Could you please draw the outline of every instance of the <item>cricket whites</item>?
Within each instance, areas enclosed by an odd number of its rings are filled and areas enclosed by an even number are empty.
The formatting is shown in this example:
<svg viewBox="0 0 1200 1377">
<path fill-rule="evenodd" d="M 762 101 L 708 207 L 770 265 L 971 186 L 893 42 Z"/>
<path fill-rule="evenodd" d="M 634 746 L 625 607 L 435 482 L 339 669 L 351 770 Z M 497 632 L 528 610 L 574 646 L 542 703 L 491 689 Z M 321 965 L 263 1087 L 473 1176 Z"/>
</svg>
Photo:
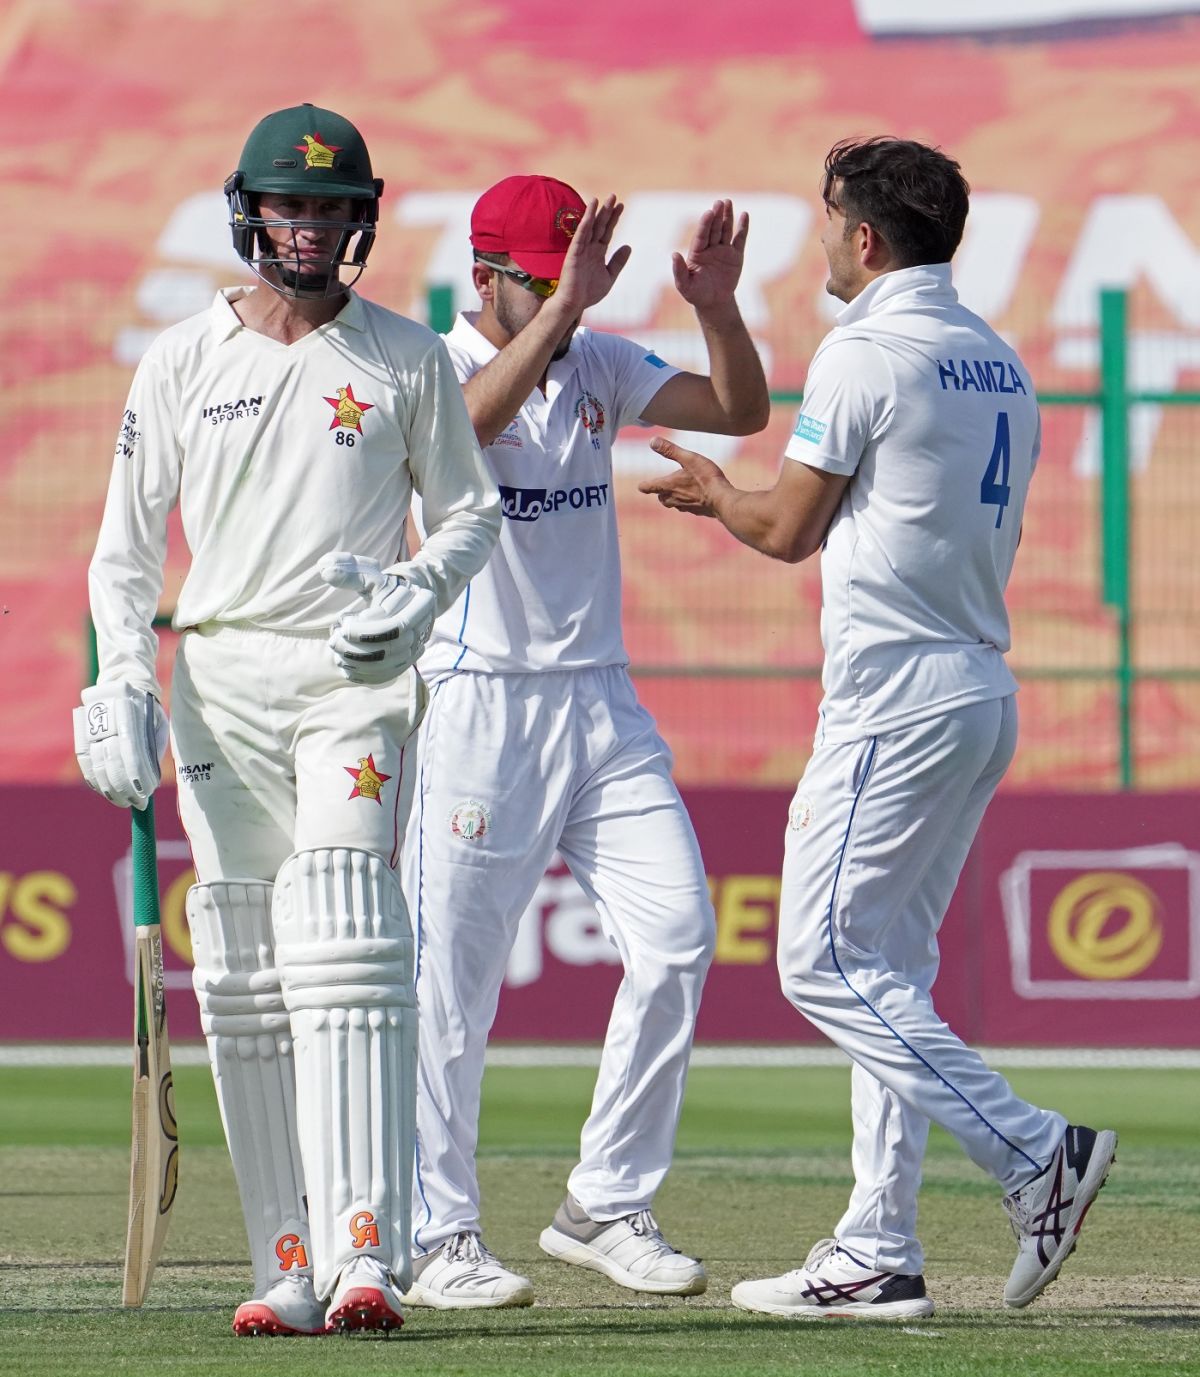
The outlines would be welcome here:
<svg viewBox="0 0 1200 1377">
<path fill-rule="evenodd" d="M 128 1226 L 122 1300 L 124 1307 L 141 1307 L 164 1243 L 177 1188 L 178 1152 L 173 1083 L 167 1033 L 153 799 L 142 811 L 132 810 L 135 1021 L 134 1070 L 132 1101 L 132 1145 Z"/>
</svg>

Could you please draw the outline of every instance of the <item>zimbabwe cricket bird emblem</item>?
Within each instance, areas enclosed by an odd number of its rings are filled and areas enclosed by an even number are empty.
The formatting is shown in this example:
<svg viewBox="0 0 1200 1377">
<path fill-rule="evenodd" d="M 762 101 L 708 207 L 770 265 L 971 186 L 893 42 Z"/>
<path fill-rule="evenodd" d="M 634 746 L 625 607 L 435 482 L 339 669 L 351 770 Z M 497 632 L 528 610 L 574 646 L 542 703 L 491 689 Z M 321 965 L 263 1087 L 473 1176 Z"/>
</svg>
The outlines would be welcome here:
<svg viewBox="0 0 1200 1377">
<path fill-rule="evenodd" d="M 372 799 L 382 807 L 382 785 L 392 777 L 377 771 L 372 754 L 359 759 L 357 767 L 341 767 L 355 779 L 355 785 L 347 801 L 360 797 Z"/>
<path fill-rule="evenodd" d="M 362 433 L 361 421 L 365 412 L 374 408 L 374 404 L 361 401 L 354 396 L 351 383 L 343 387 L 337 387 L 335 397 L 326 396 L 322 399 L 334 408 L 335 414 L 328 429 L 332 430 L 343 427 Z"/>
<path fill-rule="evenodd" d="M 319 133 L 303 135 L 304 143 L 292 147 L 305 154 L 305 169 L 322 168 L 332 168 L 334 161 L 334 156 L 343 146 L 328 145 L 323 142 Z"/>
</svg>

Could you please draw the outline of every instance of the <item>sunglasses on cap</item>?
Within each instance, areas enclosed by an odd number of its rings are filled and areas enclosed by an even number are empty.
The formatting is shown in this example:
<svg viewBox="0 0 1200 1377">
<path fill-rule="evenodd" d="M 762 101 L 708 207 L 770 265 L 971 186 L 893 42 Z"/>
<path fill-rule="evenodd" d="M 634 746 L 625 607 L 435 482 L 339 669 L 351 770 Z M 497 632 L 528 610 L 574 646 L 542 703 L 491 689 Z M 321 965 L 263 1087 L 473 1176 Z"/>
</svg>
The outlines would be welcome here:
<svg viewBox="0 0 1200 1377">
<path fill-rule="evenodd" d="M 520 286 L 543 300 L 550 297 L 556 292 L 560 280 L 537 277 L 514 267 L 502 266 L 477 257 L 475 261 L 481 263 L 492 271 L 509 277 Z"/>
</svg>

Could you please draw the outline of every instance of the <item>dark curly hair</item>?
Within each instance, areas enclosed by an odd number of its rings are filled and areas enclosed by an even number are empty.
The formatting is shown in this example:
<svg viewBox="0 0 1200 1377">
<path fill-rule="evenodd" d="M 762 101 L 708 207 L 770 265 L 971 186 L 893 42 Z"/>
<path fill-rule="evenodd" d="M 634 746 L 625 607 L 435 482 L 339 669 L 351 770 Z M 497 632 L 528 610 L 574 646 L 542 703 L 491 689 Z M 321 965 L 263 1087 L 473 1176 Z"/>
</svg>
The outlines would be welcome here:
<svg viewBox="0 0 1200 1377">
<path fill-rule="evenodd" d="M 958 163 L 937 148 L 915 141 L 884 136 L 861 139 L 846 139 L 834 145 L 825 159 L 822 199 L 846 217 L 848 234 L 860 223 L 867 223 L 881 235 L 902 267 L 948 262 L 960 243 L 969 205 L 969 188 Z"/>
</svg>

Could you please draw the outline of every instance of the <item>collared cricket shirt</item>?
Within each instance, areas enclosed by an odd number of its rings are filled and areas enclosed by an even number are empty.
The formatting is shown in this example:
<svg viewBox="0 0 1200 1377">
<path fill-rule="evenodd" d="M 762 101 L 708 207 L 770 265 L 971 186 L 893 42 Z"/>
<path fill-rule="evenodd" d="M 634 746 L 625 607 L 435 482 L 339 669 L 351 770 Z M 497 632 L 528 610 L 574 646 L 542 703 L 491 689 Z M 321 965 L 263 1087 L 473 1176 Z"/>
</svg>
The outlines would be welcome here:
<svg viewBox="0 0 1200 1377">
<path fill-rule="evenodd" d="M 127 403 L 90 582 L 104 681 L 128 680 L 157 693 L 154 635 L 148 630 L 161 588 L 168 513 L 178 503 L 192 561 L 173 614 L 176 628 L 218 622 L 285 631 L 327 631 L 342 612 L 364 604 L 356 593 L 327 586 L 317 574 L 321 556 L 338 549 L 378 559 L 385 567 L 407 559 L 403 526 L 414 489 L 422 498 L 427 540 L 403 572 L 447 606 L 486 559 L 499 523 L 496 487 L 486 472 L 453 369 L 441 339 L 427 328 L 352 294 L 337 318 L 288 346 L 243 326 L 233 306 L 250 288 L 219 292 L 210 310 L 171 327 L 152 344 L 137 371 Z"/>
<path fill-rule="evenodd" d="M 958 707 L 1008 695 L 1017 685 L 1003 658 L 1011 642 L 1004 594 L 1018 545 L 1027 491 L 1040 449 L 1040 421 L 1031 377 L 1014 351 L 982 320 L 960 304 L 946 264 L 905 269 L 880 276 L 846 307 L 814 357 L 787 457 L 824 471 L 854 476 L 831 525 L 821 557 L 824 691 L 817 741 L 848 741 L 907 726 Z"/>
<path fill-rule="evenodd" d="M 612 442 L 620 427 L 639 422 L 640 414 L 664 383 L 678 372 L 645 348 L 623 338 L 579 328 L 566 355 L 548 367 L 545 396 L 536 387 L 511 424 L 483 452 L 499 487 L 503 520 L 499 542 L 490 560 L 453 607 L 439 618 L 420 669 L 430 681 L 456 669 L 508 673 L 626 664 L 628 660 L 622 638 L 620 561 L 612 483 Z M 463 383 L 497 356 L 497 349 L 474 327 L 474 313 L 460 315 L 446 341 L 459 378 Z"/>
</svg>

